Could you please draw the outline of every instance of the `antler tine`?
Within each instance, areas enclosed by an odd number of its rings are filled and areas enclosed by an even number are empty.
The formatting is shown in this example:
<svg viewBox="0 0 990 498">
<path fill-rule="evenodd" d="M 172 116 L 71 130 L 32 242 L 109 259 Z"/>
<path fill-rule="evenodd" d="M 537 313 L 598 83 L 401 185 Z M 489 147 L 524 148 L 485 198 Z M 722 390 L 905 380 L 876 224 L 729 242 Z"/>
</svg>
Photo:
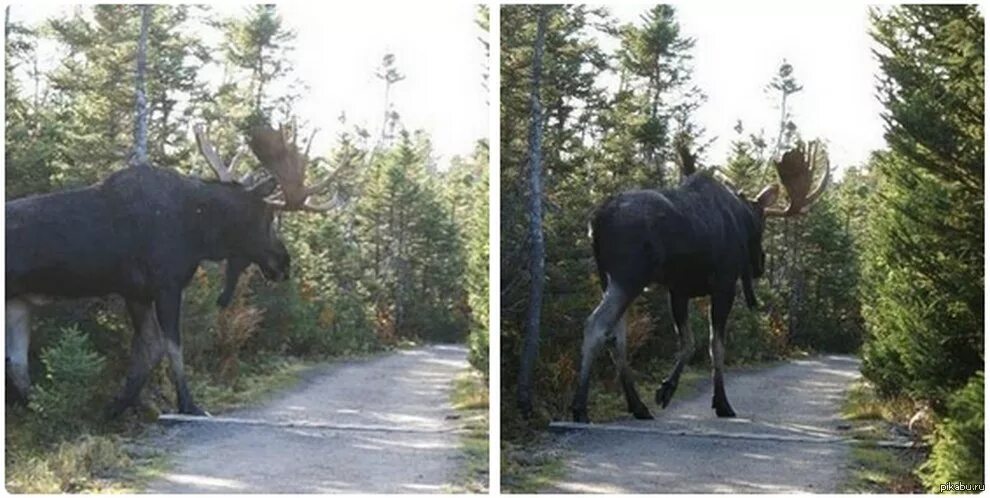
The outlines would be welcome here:
<svg viewBox="0 0 990 498">
<path fill-rule="evenodd" d="M 231 161 L 230 167 L 224 165 L 222 160 L 212 143 L 207 136 L 203 124 L 197 123 L 193 128 L 195 138 L 201 153 L 211 167 L 216 173 L 221 182 L 230 182 L 234 180 L 231 171 L 233 167 L 239 159 L 240 153 Z"/>
<path fill-rule="evenodd" d="M 727 188 L 733 192 L 739 192 L 738 188 L 735 185 L 722 170 L 721 168 L 714 168 L 714 174 L 720 182 L 724 184 Z"/>
<path fill-rule="evenodd" d="M 786 209 L 768 208 L 764 211 L 765 216 L 783 217 L 799 215 L 807 212 L 808 207 L 816 201 L 824 191 L 827 186 L 831 171 L 827 156 L 823 153 L 826 169 L 815 191 L 811 193 L 811 184 L 818 160 L 820 144 L 815 140 L 806 146 L 802 145 L 785 153 L 777 165 L 778 174 L 788 196 L 789 204 Z"/>
<path fill-rule="evenodd" d="M 240 145 L 234 155 L 229 164 L 228 169 L 232 174 L 236 169 L 240 162 L 244 157 L 247 151 L 247 149 L 244 145 Z"/>
<path fill-rule="evenodd" d="M 344 157 L 341 164 L 335 169 L 322 181 L 306 189 L 306 197 L 320 194 L 327 190 L 333 182 L 337 180 L 338 176 L 351 166 L 351 162 L 357 155 L 354 151 L 349 151 Z M 317 159 L 317 161 L 324 161 L 321 159 Z"/>
<path fill-rule="evenodd" d="M 306 144 L 306 149 L 304 153 L 303 152 L 304 157 L 309 158 L 310 156 L 310 152 L 313 141 L 316 135 L 319 131 L 319 128 L 314 128 L 310 135 L 308 140 Z"/>
<path fill-rule="evenodd" d="M 305 186 L 306 170 L 309 165 L 308 152 L 316 131 L 310 136 L 305 153 L 301 153 L 296 146 L 294 137 L 290 140 L 283 125 L 278 131 L 265 127 L 257 128 L 251 132 L 251 138 L 249 145 L 265 169 L 271 172 L 281 187 L 279 194 L 266 200 L 275 208 L 288 211 L 293 210 L 315 212 L 327 211 L 341 205 L 342 201 L 335 194 L 332 200 L 324 204 L 312 204 L 310 197 L 326 192 L 349 162 L 350 158 L 344 160 L 344 165 L 332 172 L 323 180 L 309 187 Z"/>
<path fill-rule="evenodd" d="M 821 155 L 823 156 L 825 171 L 815 191 L 807 196 L 801 208 L 803 214 L 809 207 L 816 202 L 821 195 L 826 189 L 830 177 L 831 169 L 829 159 L 826 152 Z M 817 162 L 819 144 L 816 140 L 814 143 L 814 161 Z"/>
</svg>

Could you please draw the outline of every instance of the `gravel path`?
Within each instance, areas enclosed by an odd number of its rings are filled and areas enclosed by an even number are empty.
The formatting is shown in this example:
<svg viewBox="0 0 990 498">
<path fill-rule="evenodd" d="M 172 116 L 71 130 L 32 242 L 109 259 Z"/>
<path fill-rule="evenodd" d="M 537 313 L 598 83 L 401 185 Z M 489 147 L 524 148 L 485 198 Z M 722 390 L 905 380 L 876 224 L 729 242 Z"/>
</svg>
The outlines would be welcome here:
<svg viewBox="0 0 990 498">
<path fill-rule="evenodd" d="M 260 407 L 227 413 L 223 416 L 269 422 L 273 425 L 250 425 L 231 423 L 184 423 L 171 425 L 157 443 L 173 449 L 172 468 L 145 489 L 151 493 L 431 493 L 444 491 L 454 478 L 462 458 L 449 396 L 453 378 L 467 367 L 466 350 L 463 346 L 436 345 L 401 351 L 375 359 L 331 366 L 308 375 L 297 387 Z M 369 426 L 394 430 L 330 429 L 326 426 Z M 320 427 L 303 427 L 311 423 Z"/>
<path fill-rule="evenodd" d="M 675 397 L 666 411 L 653 406 L 656 421 L 624 420 L 583 430 L 563 433 L 557 440 L 566 453 L 566 476 L 545 492 L 570 493 L 817 493 L 836 492 L 848 460 L 849 445 L 836 441 L 843 436 L 839 413 L 845 390 L 859 374 L 859 360 L 846 356 L 822 356 L 793 361 L 766 369 L 726 372 L 726 392 L 738 416 L 734 419 L 718 419 L 711 409 L 711 386 L 709 381 L 691 400 Z"/>
</svg>

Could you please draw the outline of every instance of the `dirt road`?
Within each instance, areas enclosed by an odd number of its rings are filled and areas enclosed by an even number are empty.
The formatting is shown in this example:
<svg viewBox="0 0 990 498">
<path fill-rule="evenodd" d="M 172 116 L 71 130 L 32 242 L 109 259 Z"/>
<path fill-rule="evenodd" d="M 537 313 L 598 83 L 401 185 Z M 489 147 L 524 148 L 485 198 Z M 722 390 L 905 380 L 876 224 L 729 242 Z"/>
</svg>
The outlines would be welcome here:
<svg viewBox="0 0 990 498">
<path fill-rule="evenodd" d="M 842 442 L 843 432 L 839 413 L 845 390 L 859 374 L 859 360 L 846 356 L 823 356 L 793 361 L 769 368 L 752 371 L 728 371 L 726 377 L 728 397 L 739 417 L 732 419 L 718 419 L 711 409 L 711 383 L 702 386 L 699 393 L 686 400 L 676 395 L 667 410 L 654 409 L 655 421 L 626 420 L 563 433 L 558 441 L 567 456 L 565 477 L 545 491 L 567 493 L 811 493 L 836 492 L 843 476 L 850 446 Z"/>
<path fill-rule="evenodd" d="M 310 374 L 295 388 L 258 408 L 223 414 L 230 422 L 172 424 L 158 442 L 174 449 L 171 469 L 147 487 L 147 493 L 431 493 L 445 490 L 455 476 L 461 461 L 456 420 L 447 419 L 455 413 L 448 402 L 452 381 L 467 365 L 464 346 L 437 345 L 402 351 L 379 358 L 336 365 Z"/>
</svg>

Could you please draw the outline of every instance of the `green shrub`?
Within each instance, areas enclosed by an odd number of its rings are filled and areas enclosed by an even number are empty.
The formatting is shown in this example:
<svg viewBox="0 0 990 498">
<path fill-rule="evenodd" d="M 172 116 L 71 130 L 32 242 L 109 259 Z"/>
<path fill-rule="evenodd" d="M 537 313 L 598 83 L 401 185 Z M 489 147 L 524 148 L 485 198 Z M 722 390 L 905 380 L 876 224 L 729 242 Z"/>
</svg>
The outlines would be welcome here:
<svg viewBox="0 0 990 498">
<path fill-rule="evenodd" d="M 929 492 L 940 492 L 940 486 L 946 483 L 984 484 L 984 372 L 980 371 L 970 379 L 966 386 L 952 394 L 949 398 L 946 415 L 937 423 L 933 436 L 934 444 L 928 460 L 922 466 L 919 471 L 923 481 Z"/>
<path fill-rule="evenodd" d="M 468 340 L 469 354 L 468 358 L 471 365 L 480 372 L 487 378 L 489 374 L 489 333 L 487 327 L 475 327 L 469 335 Z"/>
<path fill-rule="evenodd" d="M 36 384 L 29 407 L 47 422 L 43 425 L 48 431 L 70 433 L 81 427 L 85 422 L 83 414 L 92 412 L 89 408 L 96 405 L 93 400 L 100 394 L 94 386 L 101 385 L 99 381 L 105 365 L 105 358 L 93 350 L 87 336 L 74 327 L 64 328 L 63 333 L 55 345 L 47 348 L 40 354 L 45 373 L 43 381 Z"/>
</svg>

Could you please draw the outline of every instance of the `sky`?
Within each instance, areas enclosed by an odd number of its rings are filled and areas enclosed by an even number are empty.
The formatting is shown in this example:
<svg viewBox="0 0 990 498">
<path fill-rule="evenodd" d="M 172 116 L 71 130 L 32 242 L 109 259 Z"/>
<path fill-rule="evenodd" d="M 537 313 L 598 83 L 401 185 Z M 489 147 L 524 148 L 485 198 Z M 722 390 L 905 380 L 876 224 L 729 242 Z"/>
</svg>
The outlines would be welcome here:
<svg viewBox="0 0 990 498">
<path fill-rule="evenodd" d="M 295 107 L 304 119 L 320 129 L 313 146 L 314 151 L 323 150 L 332 144 L 341 128 L 338 117 L 345 112 L 350 125 L 362 125 L 375 134 L 379 133 L 384 109 L 384 86 L 374 75 L 385 53 L 395 53 L 397 68 L 407 77 L 393 87 L 390 98 L 408 130 L 423 129 L 430 134 L 441 169 L 445 167 L 454 155 L 472 155 L 477 140 L 488 137 L 488 93 L 482 85 L 482 73 L 487 63 L 479 37 L 483 34 L 475 24 L 476 6 L 465 2 L 397 2 L 386 4 L 374 2 L 291 2 L 278 5 L 286 27 L 297 31 L 296 48 L 291 57 L 296 75 L 308 89 Z M 66 7 L 19 4 L 11 7 L 12 20 L 32 23 L 65 11 Z M 243 6 L 228 3 L 213 6 L 218 16 L 233 16 L 243 11 Z"/>
<path fill-rule="evenodd" d="M 771 2 L 723 3 L 697 2 L 677 5 L 683 34 L 697 39 L 693 53 L 696 83 L 709 97 L 695 117 L 715 140 L 706 159 L 720 164 L 726 157 L 736 121 L 741 119 L 748 133 L 764 129 L 768 138 L 776 135 L 778 115 L 777 98 L 764 90 L 783 59 L 791 63 L 804 90 L 791 97 L 791 112 L 804 137 L 826 139 L 835 169 L 863 164 L 872 150 L 884 147 L 882 109 L 874 94 L 877 63 L 872 55 L 866 7 L 844 2 Z M 295 75 L 309 88 L 296 109 L 320 131 L 313 150 L 329 147 L 340 129 L 338 117 L 343 111 L 351 124 L 361 124 L 376 134 L 383 117 L 383 85 L 374 75 L 385 52 L 394 52 L 399 69 L 407 77 L 393 88 L 392 99 L 408 129 L 425 129 L 431 136 L 442 167 L 455 155 L 470 155 L 477 140 L 488 135 L 486 94 L 480 76 L 486 62 L 475 23 L 475 6 L 465 2 L 358 2 L 316 4 L 296 2 L 279 4 L 286 25 L 298 33 L 294 58 Z M 60 7 L 13 6 L 12 16 L 33 22 L 60 11 Z M 636 22 L 650 4 L 612 4 L 611 10 L 622 22 Z M 244 7 L 223 3 L 213 8 L 221 15 L 235 15 Z"/>
<path fill-rule="evenodd" d="M 719 3 L 700 2 L 679 4 L 676 12 L 683 34 L 696 39 L 693 56 L 695 82 L 709 97 L 696 117 L 711 137 L 717 137 L 706 158 L 719 165 L 727 156 L 730 142 L 737 136 L 733 128 L 740 118 L 748 134 L 763 129 L 771 140 L 775 139 L 779 120 L 778 96 L 766 93 L 764 89 L 784 58 L 794 66 L 794 75 L 804 90 L 790 97 L 789 106 L 803 138 L 822 138 L 828 142 L 831 163 L 837 171 L 864 163 L 872 150 L 883 148 L 883 122 L 880 116 L 883 108 L 875 96 L 875 76 L 879 67 L 872 54 L 867 7 L 861 5 L 819 2 L 751 2 Z M 649 4 L 613 5 L 610 10 L 622 22 L 639 22 L 639 16 L 649 8 Z"/>
</svg>

